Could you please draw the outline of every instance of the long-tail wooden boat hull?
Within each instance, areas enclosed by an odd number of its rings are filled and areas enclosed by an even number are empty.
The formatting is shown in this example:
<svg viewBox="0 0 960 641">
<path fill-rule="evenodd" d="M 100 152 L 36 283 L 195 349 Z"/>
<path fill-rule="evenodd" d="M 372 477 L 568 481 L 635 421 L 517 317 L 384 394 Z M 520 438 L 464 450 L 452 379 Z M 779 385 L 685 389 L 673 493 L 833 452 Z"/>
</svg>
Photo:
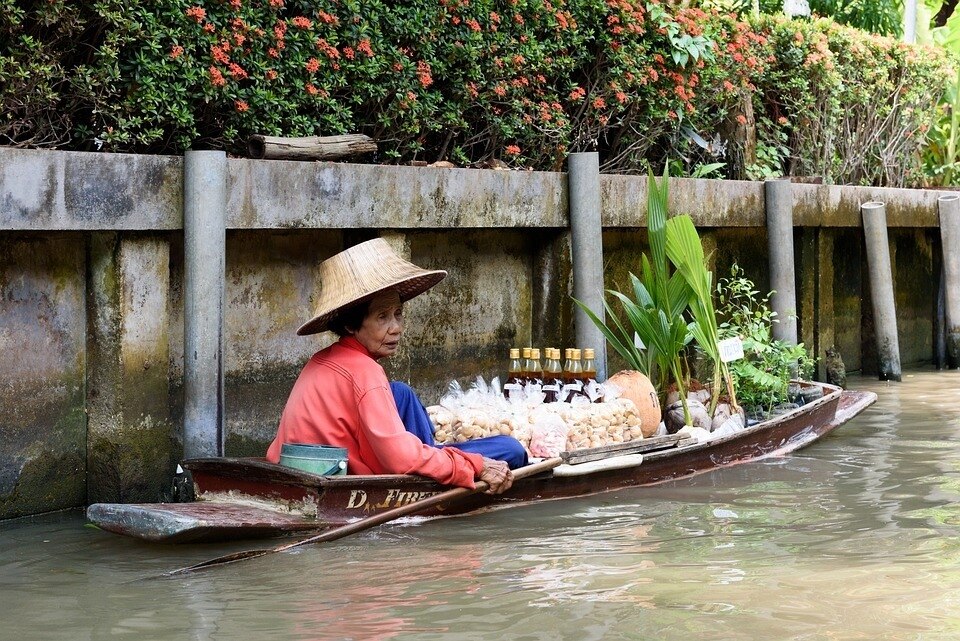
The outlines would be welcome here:
<svg viewBox="0 0 960 641">
<path fill-rule="evenodd" d="M 147 540 L 165 542 L 207 541 L 272 536 L 301 532 L 313 532 L 340 525 L 431 496 L 448 488 L 426 478 L 408 475 L 392 475 L 324 477 L 250 458 L 208 458 L 188 460 L 183 465 L 192 475 L 198 501 L 191 503 L 147 504 L 93 504 L 87 510 L 88 519 L 103 529 Z M 619 447 L 623 452 L 601 452 L 603 460 L 593 463 L 571 464 L 517 482 L 508 492 L 500 495 L 474 494 L 454 504 L 439 506 L 423 512 L 422 516 L 445 516 L 536 501 L 582 496 L 624 488 L 656 484 L 747 461 L 786 454 L 806 446 L 853 418 L 877 399 L 872 392 L 845 391 L 823 384 L 824 396 L 796 410 L 724 437 L 699 443 L 687 438 L 646 439 Z M 586 450 L 569 454 L 571 463 L 590 458 Z"/>
</svg>

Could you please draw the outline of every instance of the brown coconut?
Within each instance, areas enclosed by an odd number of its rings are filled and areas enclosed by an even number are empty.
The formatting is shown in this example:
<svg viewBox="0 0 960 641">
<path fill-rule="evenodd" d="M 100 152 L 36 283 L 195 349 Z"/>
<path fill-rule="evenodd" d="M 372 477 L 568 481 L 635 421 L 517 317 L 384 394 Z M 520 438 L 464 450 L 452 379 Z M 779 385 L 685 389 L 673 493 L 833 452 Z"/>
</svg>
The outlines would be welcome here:
<svg viewBox="0 0 960 641">
<path fill-rule="evenodd" d="M 641 422 L 641 430 L 644 437 L 649 437 L 657 432 L 661 419 L 661 409 L 657 393 L 649 378 L 640 372 L 632 370 L 625 370 L 617 373 L 607 379 L 606 384 L 616 387 L 621 392 L 620 396 L 630 400 L 636 405 Z"/>
</svg>

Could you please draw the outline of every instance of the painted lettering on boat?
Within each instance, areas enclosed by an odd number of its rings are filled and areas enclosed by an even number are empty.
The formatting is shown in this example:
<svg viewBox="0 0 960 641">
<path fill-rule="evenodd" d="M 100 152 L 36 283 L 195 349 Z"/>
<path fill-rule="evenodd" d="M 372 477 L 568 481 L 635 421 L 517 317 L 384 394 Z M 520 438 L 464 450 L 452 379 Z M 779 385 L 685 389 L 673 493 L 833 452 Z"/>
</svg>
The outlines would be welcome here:
<svg viewBox="0 0 960 641">
<path fill-rule="evenodd" d="M 351 490 L 345 509 L 362 509 L 366 512 L 374 510 L 390 509 L 406 505 L 434 496 L 440 492 L 427 492 L 407 491 L 399 489 L 389 489 L 381 502 L 374 503 L 365 490 Z"/>
</svg>

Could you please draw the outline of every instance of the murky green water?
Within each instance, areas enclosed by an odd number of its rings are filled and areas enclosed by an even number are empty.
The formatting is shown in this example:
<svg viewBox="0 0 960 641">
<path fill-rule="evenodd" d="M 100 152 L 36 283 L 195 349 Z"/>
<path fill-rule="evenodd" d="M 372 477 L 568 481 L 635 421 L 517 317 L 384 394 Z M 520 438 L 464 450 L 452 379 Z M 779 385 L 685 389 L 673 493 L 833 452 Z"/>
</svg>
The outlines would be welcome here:
<svg viewBox="0 0 960 641">
<path fill-rule="evenodd" d="M 814 446 L 787 458 L 739 466 L 663 486 L 512 509 L 465 518 L 408 523 L 334 542 L 177 578 L 151 579 L 147 577 L 251 544 L 177 547 L 141 544 L 85 527 L 80 512 L 0 524 L 0 639 L 78 640 L 111 638 L 245 640 L 284 639 L 577 639 L 738 640 L 742 639 L 923 640 L 960 639 L 960 373 L 917 372 L 896 385 L 855 378 L 850 386 L 877 390 L 881 400 L 860 417 Z"/>
</svg>

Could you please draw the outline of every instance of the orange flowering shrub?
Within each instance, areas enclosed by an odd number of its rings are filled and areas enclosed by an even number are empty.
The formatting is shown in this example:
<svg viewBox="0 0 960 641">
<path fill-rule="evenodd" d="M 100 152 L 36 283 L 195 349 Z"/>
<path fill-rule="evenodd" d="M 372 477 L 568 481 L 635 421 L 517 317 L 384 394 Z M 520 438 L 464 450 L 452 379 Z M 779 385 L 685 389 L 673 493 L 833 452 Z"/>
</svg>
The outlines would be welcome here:
<svg viewBox="0 0 960 641">
<path fill-rule="evenodd" d="M 448 159 L 462 166 L 496 159 L 515 167 L 558 171 L 570 151 L 599 150 L 604 171 L 641 172 L 670 158 L 684 158 L 682 172 L 708 162 L 723 162 L 725 174 L 815 173 L 837 180 L 891 184 L 900 179 L 883 167 L 907 166 L 924 136 L 919 124 L 931 113 L 945 65 L 944 58 L 828 23 L 765 18 L 756 23 L 693 8 L 672 10 L 652 0 L 255 0 L 156 0 L 145 4 L 106 0 L 95 3 L 46 2 L 27 12 L 14 0 L 0 0 L 7 21 L 0 23 L 0 96 L 8 118 L 0 124 L 0 139 L 10 144 L 177 154 L 188 148 L 220 148 L 241 153 L 250 134 L 300 136 L 366 133 L 379 143 L 375 162 Z M 875 146 L 858 165 L 845 136 L 853 125 L 860 136 L 888 121 L 857 117 L 873 105 L 905 126 L 883 131 L 897 142 L 884 151 Z M 744 131 L 755 125 L 758 139 L 755 167 L 731 152 Z"/>
</svg>

